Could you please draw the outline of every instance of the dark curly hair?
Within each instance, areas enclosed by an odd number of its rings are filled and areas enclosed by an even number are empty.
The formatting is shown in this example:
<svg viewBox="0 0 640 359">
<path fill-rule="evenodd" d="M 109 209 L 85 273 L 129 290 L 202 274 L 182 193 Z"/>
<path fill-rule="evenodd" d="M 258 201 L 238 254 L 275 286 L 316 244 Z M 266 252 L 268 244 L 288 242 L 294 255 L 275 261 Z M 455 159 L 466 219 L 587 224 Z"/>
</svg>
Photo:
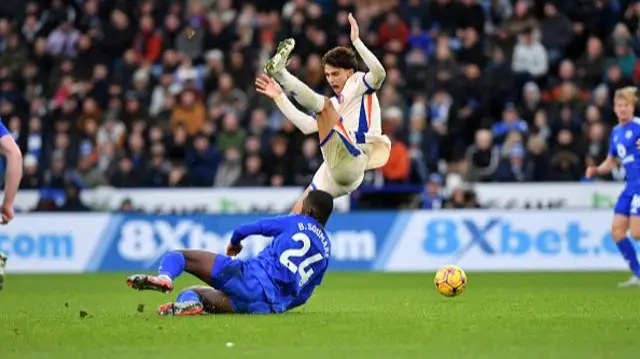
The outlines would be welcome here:
<svg viewBox="0 0 640 359">
<path fill-rule="evenodd" d="M 334 48 L 330 50 L 323 56 L 322 61 L 322 65 L 329 65 L 333 67 L 356 71 L 358 70 L 358 64 L 355 52 L 351 48 L 339 46 Z"/>
</svg>

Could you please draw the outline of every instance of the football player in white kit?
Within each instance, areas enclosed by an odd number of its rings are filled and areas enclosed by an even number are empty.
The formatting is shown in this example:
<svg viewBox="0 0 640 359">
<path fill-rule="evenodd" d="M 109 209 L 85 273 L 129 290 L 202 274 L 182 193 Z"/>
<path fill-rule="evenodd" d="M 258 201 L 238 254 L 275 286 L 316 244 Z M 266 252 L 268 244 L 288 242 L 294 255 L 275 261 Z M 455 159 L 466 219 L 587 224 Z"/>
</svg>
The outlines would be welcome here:
<svg viewBox="0 0 640 359">
<path fill-rule="evenodd" d="M 359 38 L 359 27 L 354 17 L 349 14 L 351 29 L 350 37 L 354 47 L 369 69 L 368 73 L 358 72 L 356 54 L 348 47 L 337 47 L 324 54 L 323 62 L 326 79 L 337 95 L 330 99 L 318 94 L 286 70 L 289 57 L 295 46 L 294 39 L 286 39 L 279 44 L 277 52 L 263 67 L 268 76 L 262 75 L 256 81 L 257 91 L 273 99 L 285 116 L 306 135 L 318 131 L 321 150 L 324 162 L 314 176 L 308 189 L 322 189 L 337 198 L 350 193 L 359 187 L 363 180 L 365 170 L 383 167 L 389 158 L 391 143 L 387 136 L 382 134 L 380 108 L 376 93 L 385 79 L 386 73 L 383 66 Z M 312 116 L 298 110 L 281 89 L 278 83 L 312 114 Z M 300 210 L 306 191 L 293 208 L 292 212 L 296 213 Z"/>
</svg>

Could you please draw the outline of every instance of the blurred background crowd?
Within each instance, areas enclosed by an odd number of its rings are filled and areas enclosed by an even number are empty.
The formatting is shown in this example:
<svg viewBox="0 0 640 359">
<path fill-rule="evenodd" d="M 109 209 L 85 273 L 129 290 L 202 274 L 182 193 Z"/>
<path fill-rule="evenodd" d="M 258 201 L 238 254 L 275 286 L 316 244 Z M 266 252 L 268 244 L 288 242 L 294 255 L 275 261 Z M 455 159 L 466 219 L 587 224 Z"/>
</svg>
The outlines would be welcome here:
<svg viewBox="0 0 640 359">
<path fill-rule="evenodd" d="M 307 186 L 322 161 L 316 136 L 304 136 L 287 121 L 268 99 L 256 94 L 252 82 L 283 37 L 294 37 L 298 43 L 289 69 L 317 91 L 332 95 L 325 82 L 320 56 L 335 45 L 349 45 L 347 13 L 353 11 L 360 24 L 362 38 L 384 63 L 388 77 L 378 94 L 383 113 L 383 130 L 393 141 L 392 155 L 386 167 L 368 174 L 365 184 L 382 185 L 428 184 L 420 206 L 477 207 L 473 194 L 463 190 L 445 202 L 438 193 L 443 182 L 581 181 L 584 165 L 600 162 L 606 156 L 610 127 L 616 122 L 610 105 L 614 90 L 640 81 L 640 40 L 640 0 L 416 0 L 396 1 L 374 0 L 245 0 L 0 0 L 0 115 L 23 151 L 25 171 L 22 189 L 101 186 L 138 187 Z"/>
</svg>

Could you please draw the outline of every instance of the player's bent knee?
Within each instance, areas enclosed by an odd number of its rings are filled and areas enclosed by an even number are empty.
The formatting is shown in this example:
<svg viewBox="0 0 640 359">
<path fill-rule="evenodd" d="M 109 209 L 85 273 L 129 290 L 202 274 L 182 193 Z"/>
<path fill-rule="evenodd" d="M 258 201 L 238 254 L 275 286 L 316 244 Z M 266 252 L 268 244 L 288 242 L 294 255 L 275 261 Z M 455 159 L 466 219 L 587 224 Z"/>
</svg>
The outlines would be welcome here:
<svg viewBox="0 0 640 359">
<path fill-rule="evenodd" d="M 195 286 L 192 290 L 198 294 L 202 298 L 202 302 L 205 306 L 205 310 L 210 313 L 234 313 L 234 309 L 230 298 L 226 294 L 219 290 L 215 289 L 211 287 L 203 286 Z"/>
<path fill-rule="evenodd" d="M 358 179 L 361 175 L 362 174 L 354 171 L 335 171 L 335 175 L 333 172 L 332 175 L 334 181 L 338 184 L 342 186 L 347 187 L 351 185 L 358 180 Z"/>
<path fill-rule="evenodd" d="M 349 163 L 349 166 L 342 165 L 335 168 L 330 169 L 332 179 L 341 186 L 346 187 L 359 186 L 364 178 L 364 168 L 360 169 L 356 163 Z"/>
<path fill-rule="evenodd" d="M 626 237 L 626 232 L 627 234 L 626 228 L 624 229 L 616 227 L 613 227 L 611 231 L 612 238 L 617 242 L 624 240 Z M 640 237 L 635 237 L 634 235 L 634 238 L 640 238 Z"/>
<path fill-rule="evenodd" d="M 184 268 L 185 272 L 195 275 L 197 277 L 207 284 L 211 284 L 211 274 L 217 255 L 216 253 L 200 250 L 190 250 L 186 249 L 177 251 L 184 256 L 185 263 Z"/>
</svg>

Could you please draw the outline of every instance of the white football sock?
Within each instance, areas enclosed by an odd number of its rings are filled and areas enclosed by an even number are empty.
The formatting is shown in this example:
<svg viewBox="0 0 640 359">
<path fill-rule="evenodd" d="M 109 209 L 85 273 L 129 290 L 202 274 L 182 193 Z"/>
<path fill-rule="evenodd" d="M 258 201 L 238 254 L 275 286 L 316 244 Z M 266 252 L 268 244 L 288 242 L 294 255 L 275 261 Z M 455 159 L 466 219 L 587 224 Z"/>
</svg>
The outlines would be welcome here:
<svg viewBox="0 0 640 359">
<path fill-rule="evenodd" d="M 274 74 L 274 77 L 287 92 L 291 93 L 298 102 L 309 111 L 313 113 L 317 113 L 321 112 L 324 106 L 324 96 L 316 93 L 305 84 L 285 69 L 281 72 Z"/>
</svg>

